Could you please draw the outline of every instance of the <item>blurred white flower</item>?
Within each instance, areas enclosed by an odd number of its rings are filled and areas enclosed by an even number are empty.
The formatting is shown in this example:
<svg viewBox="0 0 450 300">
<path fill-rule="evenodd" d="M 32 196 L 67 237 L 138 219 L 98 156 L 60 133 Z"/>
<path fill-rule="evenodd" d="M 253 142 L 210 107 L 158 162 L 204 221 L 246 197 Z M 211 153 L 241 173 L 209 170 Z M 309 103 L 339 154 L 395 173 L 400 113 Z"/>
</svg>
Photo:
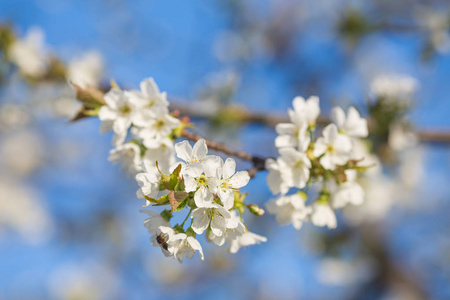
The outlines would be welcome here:
<svg viewBox="0 0 450 300">
<path fill-rule="evenodd" d="M 30 120 L 30 114 L 26 111 L 25 107 L 19 105 L 13 104 L 5 104 L 0 107 L 0 131 L 7 131 L 13 128 L 20 127 L 28 124 Z"/>
<path fill-rule="evenodd" d="M 256 244 L 260 244 L 262 242 L 266 242 L 267 238 L 263 236 L 261 236 L 247 230 L 240 236 L 239 236 L 234 240 L 230 242 L 229 251 L 231 253 L 236 253 L 240 248 Z"/>
<path fill-rule="evenodd" d="M 78 299 L 84 299 L 97 300 L 114 298 L 120 288 L 120 282 L 117 277 L 117 273 L 106 264 L 101 264 L 97 262 L 78 262 L 60 266 L 50 274 L 49 281 L 49 286 L 50 298 L 55 299 L 67 300 Z"/>
<path fill-rule="evenodd" d="M 406 75 L 383 75 L 376 77 L 372 80 L 370 88 L 371 93 L 376 97 L 380 97 L 389 101 L 402 101 L 408 104 L 419 86 L 419 82 L 416 79 Z"/>
<path fill-rule="evenodd" d="M 332 197 L 332 207 L 336 209 L 344 207 L 349 204 L 356 205 L 361 205 L 364 201 L 364 190 L 359 184 L 355 182 L 357 175 L 356 170 L 345 170 L 347 181 L 339 185 L 331 181 L 334 185 L 330 190 Z"/>
<path fill-rule="evenodd" d="M 342 259 L 334 258 L 325 258 L 320 260 L 316 275 L 320 281 L 324 284 L 330 285 L 345 286 L 354 284 L 358 284 L 367 280 L 371 277 L 375 267 L 370 260 L 359 258 L 352 261 L 346 261 Z"/>
<path fill-rule="evenodd" d="M 140 149 L 138 145 L 134 143 L 130 142 L 131 143 L 125 143 L 110 151 L 109 161 L 119 164 L 123 164 L 122 169 L 127 171 L 129 176 L 135 175 L 142 171 L 141 162 L 142 162 L 140 153 Z"/>
<path fill-rule="evenodd" d="M 359 112 L 353 107 L 349 107 L 346 117 L 344 110 L 340 107 L 334 107 L 331 114 L 333 122 L 337 125 L 338 129 L 343 133 L 351 137 L 359 138 L 363 138 L 368 136 L 368 130 L 367 123 L 366 119 L 360 117 Z"/>
<path fill-rule="evenodd" d="M 34 27 L 29 30 L 27 34 L 23 39 L 19 39 L 14 42 L 8 50 L 7 54 L 10 60 L 17 65 L 21 73 L 27 76 L 38 77 L 44 75 L 48 68 L 49 58 L 45 52 L 44 47 L 44 33 L 40 28 Z"/>
<path fill-rule="evenodd" d="M 312 211 L 310 217 L 312 223 L 316 226 L 322 227 L 326 226 L 331 229 L 333 229 L 337 227 L 337 223 L 336 216 L 333 210 L 329 205 L 315 202 L 312 206 Z"/>
<path fill-rule="evenodd" d="M 415 14 L 418 21 L 420 25 L 424 27 L 428 32 L 432 46 L 441 54 L 448 54 L 450 51 L 450 19 L 448 11 L 444 10 L 431 9 L 427 7 L 420 7 Z"/>
<path fill-rule="evenodd" d="M 277 223 L 283 225 L 293 224 L 294 228 L 298 230 L 301 228 L 303 222 L 310 212 L 310 208 L 305 206 L 305 200 L 302 196 L 298 194 L 287 196 L 282 196 L 276 199 L 269 202 L 266 206 L 268 213 L 275 214 Z"/>
<path fill-rule="evenodd" d="M 25 186 L 5 178 L 0 178 L 0 232 L 7 229 L 16 231 L 21 235 L 23 239 L 30 243 L 41 243 L 47 239 L 53 229 L 53 220 L 42 203 L 37 192 L 32 190 Z"/>
<path fill-rule="evenodd" d="M 26 130 L 20 130 L 4 136 L 0 144 L 0 166 L 6 169 L 0 171 L 4 171 L 8 170 L 8 176 L 15 175 L 20 176 L 24 176 L 29 174 L 42 164 L 44 159 L 44 145 L 42 139 L 37 132 Z"/>
<path fill-rule="evenodd" d="M 390 126 L 389 130 L 388 143 L 391 148 L 396 151 L 400 151 L 414 146 L 418 143 L 418 139 L 415 133 L 411 130 L 405 129 L 404 125 L 400 123 L 395 123 Z"/>
<path fill-rule="evenodd" d="M 104 67 L 103 59 L 100 52 L 95 51 L 91 51 L 83 54 L 82 56 L 75 58 L 68 63 L 67 72 L 67 79 L 72 82 L 83 88 L 90 86 L 98 87 L 99 86 Z"/>
</svg>

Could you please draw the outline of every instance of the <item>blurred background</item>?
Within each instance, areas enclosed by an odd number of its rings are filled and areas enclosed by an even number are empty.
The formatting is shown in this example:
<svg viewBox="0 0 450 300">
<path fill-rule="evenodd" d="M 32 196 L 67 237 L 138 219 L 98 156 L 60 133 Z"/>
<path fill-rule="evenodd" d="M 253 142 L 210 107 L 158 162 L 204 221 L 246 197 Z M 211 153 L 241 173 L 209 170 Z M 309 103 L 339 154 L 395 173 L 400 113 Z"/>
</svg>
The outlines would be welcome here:
<svg viewBox="0 0 450 300">
<path fill-rule="evenodd" d="M 395 299 L 450 299 L 450 184 L 450 101 L 450 5 L 449 1 L 375 0 L 256 1 L 252 0 L 136 1 L 114 0 L 0 0 L 0 216 L 0 299 Z M 135 197 L 137 183 L 108 160 L 112 134 L 100 135 L 98 119 L 85 119 L 73 124 L 67 123 L 78 109 L 68 78 L 105 88 L 113 77 L 122 87 L 135 88 L 145 77 L 154 77 L 161 90 L 167 91 L 171 100 L 182 107 L 195 108 L 193 119 L 198 131 L 215 141 L 226 141 L 231 147 L 264 156 L 277 156 L 274 140 L 276 134 L 272 126 L 239 118 L 238 111 L 285 115 L 295 96 L 319 95 L 324 116 L 335 105 L 354 106 L 380 124 L 372 139 L 378 166 L 364 181 L 366 201 L 362 207 L 351 207 L 338 214 L 338 229 L 322 229 L 306 224 L 297 232 L 292 226 L 279 227 L 271 215 L 246 217 L 250 231 L 269 237 L 266 243 L 242 249 L 235 256 L 201 239 L 206 258 L 204 262 L 196 256 L 182 264 L 162 256 L 159 249 L 152 247 L 142 221 L 147 217 L 138 211 L 144 203 Z M 246 188 L 250 202 L 263 206 L 272 196 L 265 182 L 266 172 L 260 172 Z M 394 98 L 408 98 L 390 120 L 384 120 L 385 112 L 377 106 L 381 89 L 396 94 Z M 238 162 L 238 170 L 249 168 L 247 162 Z M 25 63 L 17 57 L 30 57 Z"/>
</svg>

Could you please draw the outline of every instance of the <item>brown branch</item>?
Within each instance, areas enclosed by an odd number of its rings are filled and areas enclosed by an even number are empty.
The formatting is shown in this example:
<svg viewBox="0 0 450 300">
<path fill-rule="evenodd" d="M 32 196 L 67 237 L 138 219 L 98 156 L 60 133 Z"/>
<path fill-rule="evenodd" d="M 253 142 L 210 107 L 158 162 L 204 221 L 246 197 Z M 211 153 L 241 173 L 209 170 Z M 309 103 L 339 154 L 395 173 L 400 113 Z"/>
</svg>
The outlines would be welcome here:
<svg viewBox="0 0 450 300">
<path fill-rule="evenodd" d="M 286 123 L 290 121 L 288 116 L 279 114 L 258 112 L 252 112 L 242 107 L 232 107 L 230 108 L 225 108 L 221 109 L 220 113 L 233 115 L 235 120 L 239 121 L 242 123 L 255 123 L 270 126 L 274 126 L 279 123 Z M 450 130 L 439 130 L 441 131 L 421 129 L 423 130 L 416 130 L 416 134 L 421 142 L 428 143 L 434 142 L 437 143 L 450 143 Z M 187 115 L 192 118 L 211 119 L 215 117 L 215 114 L 201 109 L 194 104 L 189 106 L 178 103 L 171 103 L 171 109 L 179 111 L 182 115 Z M 317 123 L 323 125 L 328 123 L 331 121 L 324 117 L 320 116 L 317 121 Z M 236 113 L 238 110 L 238 116 Z"/>
<path fill-rule="evenodd" d="M 254 165 L 248 171 L 251 178 L 253 178 L 259 170 L 260 171 L 265 170 L 265 163 L 267 158 L 258 156 L 255 156 L 243 151 L 237 151 L 230 148 L 224 144 L 215 142 L 204 138 L 201 135 L 190 132 L 184 129 L 181 135 L 183 137 L 194 142 L 198 141 L 200 139 L 204 139 L 208 148 L 225 154 L 231 156 L 244 160 L 251 162 Z"/>
</svg>

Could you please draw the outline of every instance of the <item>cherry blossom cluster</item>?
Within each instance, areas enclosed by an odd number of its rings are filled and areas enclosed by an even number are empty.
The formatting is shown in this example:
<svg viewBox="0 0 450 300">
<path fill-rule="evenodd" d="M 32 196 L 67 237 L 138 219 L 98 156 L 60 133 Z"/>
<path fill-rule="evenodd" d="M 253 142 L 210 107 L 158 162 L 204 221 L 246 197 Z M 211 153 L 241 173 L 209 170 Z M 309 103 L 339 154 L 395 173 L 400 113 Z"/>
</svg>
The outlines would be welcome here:
<svg viewBox="0 0 450 300">
<path fill-rule="evenodd" d="M 304 221 L 311 221 L 314 225 L 335 228 L 337 224 L 334 209 L 343 208 L 349 204 L 358 205 L 364 201 L 364 192 L 360 185 L 356 182 L 358 171 L 363 171 L 368 167 L 354 149 L 358 140 L 368 136 L 367 122 L 354 107 L 350 107 L 346 113 L 339 107 L 332 108 L 332 123 L 324 127 L 320 136 L 316 137 L 318 127 L 316 123 L 320 113 L 319 98 L 312 96 L 306 100 L 301 97 L 296 97 L 293 101 L 293 108 L 288 111 L 291 123 L 280 123 L 275 127 L 278 135 L 275 141 L 279 154 L 278 159 L 270 159 L 266 161 L 266 167 L 269 171 L 267 182 L 273 194 L 279 197 L 270 201 L 266 207 L 269 213 L 275 214 L 277 222 L 282 225 L 292 224 L 296 229 L 300 229 Z M 309 194 L 313 185 L 318 192 L 313 202 Z"/>
<path fill-rule="evenodd" d="M 162 205 L 170 205 L 171 211 L 165 210 L 160 214 L 150 211 L 145 211 L 151 216 L 146 221 L 145 225 L 152 236 L 151 240 L 153 245 L 162 249 L 165 256 L 172 256 L 182 263 L 183 256 L 190 259 L 197 250 L 203 260 L 202 248 L 195 236 L 205 233 L 207 239 L 220 247 L 228 242 L 228 248 L 231 253 L 235 253 L 241 247 L 265 241 L 265 238 L 248 231 L 241 220 L 245 205 L 243 201 L 245 196 L 240 194 L 239 189 L 247 184 L 250 178 L 247 171 L 235 172 L 236 164 L 234 159 L 228 157 L 224 162 L 221 157 L 213 155 L 207 155 L 208 150 L 205 141 L 201 139 L 192 147 L 187 140 L 175 144 L 176 156 L 183 161 L 175 164 L 170 175 L 155 170 L 151 167 L 145 167 L 145 171 L 135 176 L 141 188 L 137 191 L 138 197 L 143 197 L 147 200 L 147 204 Z M 190 211 L 182 223 L 171 226 L 169 222 L 174 212 L 178 212 L 186 206 Z M 252 213 L 258 213 L 251 205 L 246 206 Z M 190 216 L 190 226 L 184 229 L 185 225 Z"/>
<path fill-rule="evenodd" d="M 149 210 L 142 210 L 150 216 L 145 222 L 148 232 L 152 234 L 151 241 L 154 246 L 160 247 L 165 256 L 171 256 L 182 263 L 183 257 L 191 258 L 197 250 L 203 260 L 202 247 L 196 237 L 204 233 L 207 239 L 219 246 L 227 244 L 230 252 L 235 253 L 241 247 L 266 241 L 266 238 L 249 232 L 243 222 L 242 215 L 246 209 L 255 215 L 261 215 L 265 212 L 254 204 L 246 205 L 244 201 L 246 194 L 241 194 L 240 189 L 248 183 L 250 177 L 247 171 L 236 172 L 236 161 L 230 157 L 224 161 L 220 156 L 208 155 L 208 149 L 204 139 L 199 139 L 192 148 L 188 140 L 173 144 L 187 124 L 170 113 L 166 93 L 161 92 L 152 78 L 141 81 L 140 90 L 122 90 L 115 85 L 104 97 L 104 104 L 98 110 L 98 117 L 102 121 L 101 132 L 114 131 L 113 143 L 115 147 L 110 154 L 110 161 L 121 163 L 131 176 L 136 174 L 136 179 L 140 187 L 137 193 L 138 198 L 146 198 L 146 206 L 169 206 L 160 213 Z M 183 222 L 172 226 L 170 222 L 173 216 L 184 209 L 189 211 Z M 185 226 L 190 217 L 190 226 Z"/>
</svg>

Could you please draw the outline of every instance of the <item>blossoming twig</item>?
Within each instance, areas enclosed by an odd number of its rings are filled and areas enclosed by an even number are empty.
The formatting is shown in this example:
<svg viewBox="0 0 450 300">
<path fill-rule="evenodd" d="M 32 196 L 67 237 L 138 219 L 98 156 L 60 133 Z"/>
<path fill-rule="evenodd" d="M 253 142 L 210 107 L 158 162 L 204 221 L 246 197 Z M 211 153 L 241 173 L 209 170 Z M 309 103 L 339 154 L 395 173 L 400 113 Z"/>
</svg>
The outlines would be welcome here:
<svg viewBox="0 0 450 300">
<path fill-rule="evenodd" d="M 289 117 L 285 115 L 281 115 L 273 113 L 256 112 L 252 112 L 243 107 L 232 107 L 223 109 L 221 113 L 233 113 L 239 109 L 239 114 L 234 116 L 242 123 L 255 123 L 270 126 L 274 126 L 279 123 L 284 123 L 289 122 Z M 445 129 L 441 130 L 422 129 L 415 132 L 420 141 L 426 143 L 450 143 L 450 131 Z M 188 115 L 192 118 L 211 119 L 215 117 L 213 113 L 203 111 L 194 105 L 187 106 L 179 102 L 175 103 L 171 103 L 171 110 L 178 110 L 183 115 Z M 319 116 L 316 122 L 317 124 L 322 125 L 330 123 L 330 120 L 324 117 Z M 369 130 L 371 129 L 370 124 L 372 123 L 369 118 Z"/>
<path fill-rule="evenodd" d="M 232 156 L 244 160 L 249 161 L 253 163 L 253 167 L 249 171 L 250 177 L 254 177 L 257 171 L 265 170 L 265 163 L 267 158 L 252 155 L 243 151 L 237 151 L 230 148 L 224 144 L 215 142 L 207 139 L 205 139 L 208 148 L 212 149 L 216 151 L 221 152 L 227 155 Z M 195 142 L 201 139 L 204 139 L 201 135 L 190 132 L 184 129 L 181 135 L 191 141 Z"/>
</svg>

